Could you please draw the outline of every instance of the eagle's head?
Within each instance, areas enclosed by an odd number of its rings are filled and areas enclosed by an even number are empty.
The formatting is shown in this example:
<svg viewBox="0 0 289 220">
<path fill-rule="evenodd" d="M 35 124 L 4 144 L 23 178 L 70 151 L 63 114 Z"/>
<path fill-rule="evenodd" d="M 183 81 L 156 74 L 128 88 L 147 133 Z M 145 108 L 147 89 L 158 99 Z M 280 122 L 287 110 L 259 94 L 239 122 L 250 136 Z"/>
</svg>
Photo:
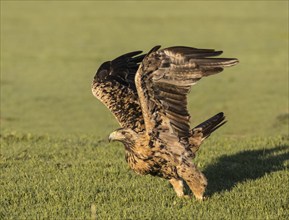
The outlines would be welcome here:
<svg viewBox="0 0 289 220">
<path fill-rule="evenodd" d="M 131 129 L 127 128 L 121 128 L 116 130 L 109 135 L 109 141 L 119 141 L 125 144 L 126 145 L 133 145 L 135 142 L 138 136 L 136 132 Z"/>
</svg>

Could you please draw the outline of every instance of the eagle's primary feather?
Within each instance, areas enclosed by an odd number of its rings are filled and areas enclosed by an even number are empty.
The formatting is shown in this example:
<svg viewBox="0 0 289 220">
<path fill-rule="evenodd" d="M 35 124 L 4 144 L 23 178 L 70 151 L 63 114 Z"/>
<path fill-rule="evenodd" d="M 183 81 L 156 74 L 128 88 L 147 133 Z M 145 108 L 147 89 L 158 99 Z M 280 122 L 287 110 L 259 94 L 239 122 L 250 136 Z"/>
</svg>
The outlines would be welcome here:
<svg viewBox="0 0 289 220">
<path fill-rule="evenodd" d="M 113 60 L 102 64 L 95 75 L 92 85 L 92 93 L 110 109 L 122 127 L 111 134 L 109 139 L 121 141 L 125 145 L 127 162 L 134 171 L 140 174 L 150 174 L 168 179 L 173 186 L 178 196 L 185 196 L 183 190 L 183 181 L 185 181 L 197 198 L 202 199 L 207 183 L 205 176 L 200 172 L 191 161 L 203 141 L 214 131 L 225 123 L 223 112 L 219 113 L 190 130 L 190 115 L 187 108 L 187 96 L 192 86 L 203 77 L 221 72 L 224 67 L 229 67 L 237 64 L 238 60 L 234 58 L 214 58 L 223 52 L 210 49 L 201 49 L 180 46 L 167 48 L 159 50 L 161 46 L 155 46 L 147 54 L 141 55 L 141 50 L 125 54 Z"/>
</svg>

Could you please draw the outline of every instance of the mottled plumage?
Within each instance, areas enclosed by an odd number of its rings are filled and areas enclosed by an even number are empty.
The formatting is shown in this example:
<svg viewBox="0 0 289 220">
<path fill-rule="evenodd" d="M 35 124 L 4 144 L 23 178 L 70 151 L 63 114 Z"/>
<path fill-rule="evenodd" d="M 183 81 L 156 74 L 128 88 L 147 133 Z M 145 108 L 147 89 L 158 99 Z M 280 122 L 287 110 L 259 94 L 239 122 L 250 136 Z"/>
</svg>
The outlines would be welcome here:
<svg viewBox="0 0 289 220">
<path fill-rule="evenodd" d="M 119 141 L 124 144 L 126 153 L 126 160 L 131 168 L 137 173 L 143 175 L 148 174 L 168 179 L 179 197 L 184 197 L 183 181 L 185 181 L 198 200 L 202 199 L 207 183 L 205 176 L 199 171 L 192 161 L 202 142 L 214 131 L 225 123 L 224 113 L 219 113 L 190 130 L 190 115 L 187 109 L 187 97 L 192 85 L 203 77 L 221 72 L 223 68 L 237 64 L 238 60 L 234 58 L 210 58 L 219 55 L 223 52 L 209 49 L 199 49 L 188 47 L 172 47 L 160 50 L 160 46 L 155 46 L 148 54 L 139 55 L 143 52 L 138 51 L 125 54 L 113 60 L 102 64 L 95 75 L 92 85 L 92 93 L 110 109 L 122 127 L 110 134 L 109 139 Z"/>
</svg>

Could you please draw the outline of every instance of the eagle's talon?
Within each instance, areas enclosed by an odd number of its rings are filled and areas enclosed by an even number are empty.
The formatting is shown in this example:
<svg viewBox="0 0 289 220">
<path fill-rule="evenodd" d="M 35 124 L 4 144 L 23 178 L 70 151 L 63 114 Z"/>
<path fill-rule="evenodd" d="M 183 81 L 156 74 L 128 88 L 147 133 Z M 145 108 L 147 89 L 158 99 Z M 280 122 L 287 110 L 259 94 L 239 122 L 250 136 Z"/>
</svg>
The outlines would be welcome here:
<svg viewBox="0 0 289 220">
<path fill-rule="evenodd" d="M 191 199 L 193 197 L 190 195 L 185 195 L 182 197 L 181 198 L 187 199 Z"/>
</svg>

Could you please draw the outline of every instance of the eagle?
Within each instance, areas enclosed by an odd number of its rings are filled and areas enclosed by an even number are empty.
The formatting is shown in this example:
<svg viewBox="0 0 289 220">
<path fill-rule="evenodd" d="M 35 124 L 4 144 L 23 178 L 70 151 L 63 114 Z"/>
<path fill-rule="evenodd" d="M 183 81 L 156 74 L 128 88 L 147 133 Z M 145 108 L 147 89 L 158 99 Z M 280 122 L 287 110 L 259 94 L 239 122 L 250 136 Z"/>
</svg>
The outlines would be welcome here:
<svg viewBox="0 0 289 220">
<path fill-rule="evenodd" d="M 190 190 L 198 200 L 203 200 L 207 182 L 206 178 L 193 162 L 195 155 L 203 141 L 226 122 L 223 111 L 217 114 L 191 129 L 190 124 L 190 116 L 187 106 L 187 97 L 192 85 L 196 84 L 201 78 L 219 73 L 226 67 L 235 66 L 239 61 L 235 58 L 214 58 L 223 52 L 212 49 L 200 49 L 182 46 L 174 46 L 163 49 L 159 46 L 155 46 L 146 55 L 141 51 L 136 51 L 124 54 L 110 61 L 104 62 L 97 71 L 92 82 L 92 93 L 98 99 L 110 110 L 122 127 L 114 131 L 109 136 L 109 140 L 123 143 L 125 150 L 125 158 L 130 168 L 138 174 L 144 175 L 148 174 L 166 179 L 170 182 L 178 197 L 190 197 L 190 193 L 185 193 L 184 187 L 188 186 Z"/>
</svg>

